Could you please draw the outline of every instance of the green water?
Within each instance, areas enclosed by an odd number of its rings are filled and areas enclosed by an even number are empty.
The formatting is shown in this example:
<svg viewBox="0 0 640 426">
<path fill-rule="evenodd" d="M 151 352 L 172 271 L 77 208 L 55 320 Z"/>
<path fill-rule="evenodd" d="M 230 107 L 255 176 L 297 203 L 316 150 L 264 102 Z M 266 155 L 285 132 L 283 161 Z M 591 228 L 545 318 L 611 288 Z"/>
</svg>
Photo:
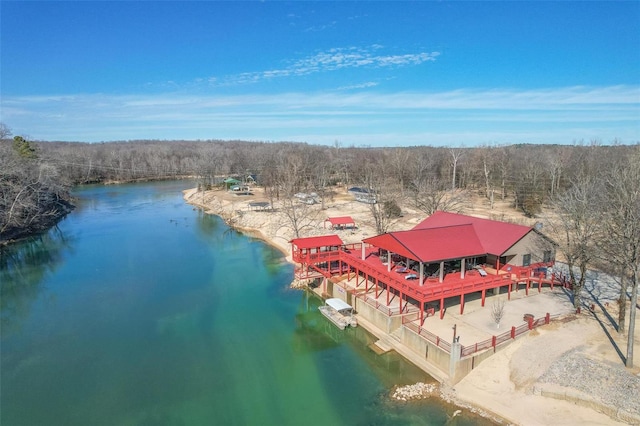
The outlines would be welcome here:
<svg viewBox="0 0 640 426">
<path fill-rule="evenodd" d="M 467 414 L 448 421 L 455 407 L 433 401 L 405 404 L 391 402 L 387 396 L 392 386 L 430 380 L 426 374 L 393 354 L 377 356 L 367 346 L 373 339 L 362 328 L 340 332 L 317 312 L 318 301 L 303 292 L 288 289 L 293 271 L 278 252 L 266 245 L 229 229 L 219 218 L 206 215 L 184 203 L 180 190 L 194 185 L 190 181 L 83 187 L 76 191 L 79 207 L 57 227 L 42 237 L 4 249 L 0 262 L 1 316 L 0 424 L 4 425 L 445 425 L 490 424 Z"/>
</svg>

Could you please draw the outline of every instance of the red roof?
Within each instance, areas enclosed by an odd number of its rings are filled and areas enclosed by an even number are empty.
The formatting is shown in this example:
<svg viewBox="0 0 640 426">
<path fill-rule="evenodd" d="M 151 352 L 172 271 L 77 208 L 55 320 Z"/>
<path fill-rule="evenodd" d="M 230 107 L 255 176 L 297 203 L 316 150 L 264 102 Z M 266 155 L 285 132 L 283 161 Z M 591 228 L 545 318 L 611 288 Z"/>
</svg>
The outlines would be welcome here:
<svg viewBox="0 0 640 426">
<path fill-rule="evenodd" d="M 392 232 L 369 238 L 363 240 L 363 242 L 388 250 L 399 255 L 425 263 L 430 263 L 461 258 L 486 255 L 486 252 L 471 224 L 459 225 L 415 230 Z"/>
<path fill-rule="evenodd" d="M 324 222 L 329 221 L 332 225 L 333 226 L 338 225 L 351 224 L 355 224 L 355 221 L 349 216 L 342 216 L 344 217 L 339 217 L 327 218 Z"/>
<path fill-rule="evenodd" d="M 291 242 L 292 244 L 300 249 L 304 249 L 335 246 L 340 246 L 345 245 L 338 235 L 327 235 L 325 236 L 321 236 L 302 238 L 293 239 Z"/>
<path fill-rule="evenodd" d="M 414 227 L 413 230 L 418 230 L 439 228 L 456 225 L 471 225 L 485 250 L 485 254 L 501 255 L 533 229 L 526 226 L 480 218 L 442 211 L 438 211 L 433 214 Z"/>
</svg>

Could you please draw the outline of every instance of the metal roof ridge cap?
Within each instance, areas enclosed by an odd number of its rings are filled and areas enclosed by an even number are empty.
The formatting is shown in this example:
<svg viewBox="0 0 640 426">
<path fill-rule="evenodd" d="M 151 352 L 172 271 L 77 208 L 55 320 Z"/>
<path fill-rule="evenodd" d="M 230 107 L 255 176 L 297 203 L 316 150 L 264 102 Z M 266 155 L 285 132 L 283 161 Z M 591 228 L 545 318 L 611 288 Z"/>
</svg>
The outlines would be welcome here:
<svg viewBox="0 0 640 426">
<path fill-rule="evenodd" d="M 415 258 L 419 260 L 422 263 L 424 263 L 423 259 L 412 250 L 410 249 L 403 243 L 397 238 L 396 239 L 395 235 L 390 234 L 392 238 L 393 238 L 402 246 L 406 248 L 408 252 L 409 252 L 416 257 Z"/>
<path fill-rule="evenodd" d="M 440 229 L 456 227 L 467 226 L 471 226 L 475 229 L 474 223 L 470 222 L 469 223 L 453 224 L 444 225 L 436 226 L 421 228 L 413 228 L 406 231 L 424 231 L 429 230 Z M 405 231 L 398 231 L 401 232 L 407 232 Z"/>
</svg>

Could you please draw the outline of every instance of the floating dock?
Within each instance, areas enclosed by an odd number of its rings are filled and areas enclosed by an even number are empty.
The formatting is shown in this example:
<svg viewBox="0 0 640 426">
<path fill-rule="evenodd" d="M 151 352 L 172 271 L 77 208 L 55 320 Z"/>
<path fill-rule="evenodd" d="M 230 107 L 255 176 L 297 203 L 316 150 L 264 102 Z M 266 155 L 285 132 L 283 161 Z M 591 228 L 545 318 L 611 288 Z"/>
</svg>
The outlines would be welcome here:
<svg viewBox="0 0 640 426">
<path fill-rule="evenodd" d="M 357 327 L 357 321 L 353 314 L 353 308 L 345 302 L 337 298 L 326 299 L 326 304 L 318 308 L 321 313 L 335 325 L 342 330 L 349 326 L 353 327 Z"/>
</svg>

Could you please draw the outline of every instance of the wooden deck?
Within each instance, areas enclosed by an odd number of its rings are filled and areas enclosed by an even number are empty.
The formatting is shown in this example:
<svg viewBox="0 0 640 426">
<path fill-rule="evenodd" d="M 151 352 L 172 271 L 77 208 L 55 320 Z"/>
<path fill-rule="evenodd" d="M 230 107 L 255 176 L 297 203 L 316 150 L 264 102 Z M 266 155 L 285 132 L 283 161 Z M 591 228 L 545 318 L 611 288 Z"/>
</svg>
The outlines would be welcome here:
<svg viewBox="0 0 640 426">
<path fill-rule="evenodd" d="M 355 290 L 364 285 L 364 291 L 356 296 L 379 308 L 384 305 L 389 315 L 408 313 L 417 309 L 420 314 L 420 321 L 424 321 L 425 305 L 431 302 L 438 302 L 441 319 L 444 314 L 445 299 L 456 297 L 460 297 L 460 313 L 464 312 L 465 295 L 481 292 L 483 307 L 487 290 L 505 287 L 510 299 L 511 291 L 518 291 L 518 283 L 523 283 L 527 296 L 530 289 L 536 287 L 540 291 L 542 285 L 549 285 L 552 289 L 554 284 L 553 279 L 533 274 L 534 268 L 514 268 L 512 272 L 499 271 L 489 267 L 484 267 L 485 277 L 476 270 L 465 271 L 464 278 L 460 271 L 445 274 L 441 283 L 439 277 L 426 277 L 420 286 L 420 279 L 405 279 L 406 275 L 413 274 L 419 277 L 419 272 L 408 269 L 402 265 L 395 263 L 390 267 L 371 249 L 365 249 L 365 260 L 362 259 L 362 246 L 356 244 L 336 250 L 298 256 L 294 260 L 301 264 L 300 274 L 319 275 L 329 278 L 346 274 L 348 279 L 356 278 Z M 412 302 L 414 309 L 410 309 L 408 302 Z"/>
</svg>

